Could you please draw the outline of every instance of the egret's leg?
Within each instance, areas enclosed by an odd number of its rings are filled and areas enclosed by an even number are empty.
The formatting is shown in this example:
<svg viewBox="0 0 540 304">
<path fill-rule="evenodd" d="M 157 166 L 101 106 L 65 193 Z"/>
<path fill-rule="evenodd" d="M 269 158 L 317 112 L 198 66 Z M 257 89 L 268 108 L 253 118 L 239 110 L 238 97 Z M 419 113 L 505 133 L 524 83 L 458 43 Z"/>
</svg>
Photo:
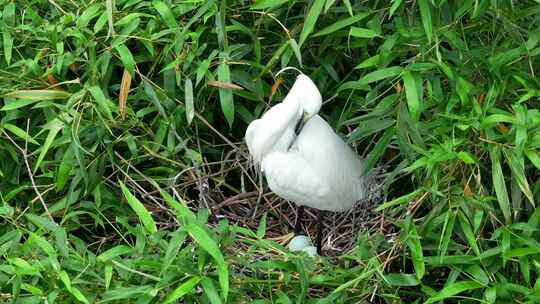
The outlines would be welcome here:
<svg viewBox="0 0 540 304">
<path fill-rule="evenodd" d="M 317 254 L 321 255 L 322 245 L 322 237 L 323 223 L 323 219 L 324 211 L 322 210 L 317 210 L 317 235 L 317 243 L 316 241 L 317 249 Z"/>
<path fill-rule="evenodd" d="M 294 233 L 295 235 L 299 235 L 302 234 L 301 227 L 301 221 L 303 216 L 304 210 L 304 206 L 300 205 L 297 209 L 297 215 L 294 229 Z"/>
</svg>

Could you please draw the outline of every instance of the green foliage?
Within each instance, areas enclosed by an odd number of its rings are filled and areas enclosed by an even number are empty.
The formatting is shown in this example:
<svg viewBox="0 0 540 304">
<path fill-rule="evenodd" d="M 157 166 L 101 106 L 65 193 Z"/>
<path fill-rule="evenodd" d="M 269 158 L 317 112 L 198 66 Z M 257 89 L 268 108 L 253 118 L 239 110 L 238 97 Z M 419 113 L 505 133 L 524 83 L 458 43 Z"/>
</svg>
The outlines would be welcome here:
<svg viewBox="0 0 540 304">
<path fill-rule="evenodd" d="M 249 299 L 257 303 L 351 302 L 428 303 L 474 299 L 486 303 L 516 302 L 539 302 L 540 214 L 536 207 L 540 198 L 540 83 L 536 77 L 540 72 L 540 3 L 536 1 L 491 0 L 343 1 L 147 1 L 143 0 L 71 1 L 0 1 L 0 284 L 0 302 L 26 303 L 163 302 L 235 303 Z M 384 201 L 377 208 L 399 233 L 362 233 L 354 250 L 338 258 L 310 258 L 289 254 L 281 244 L 266 238 L 267 214 L 256 232 L 228 221 L 209 218 L 209 210 L 197 207 L 203 191 L 179 186 L 202 180 L 228 197 L 248 191 L 239 166 L 236 173 L 224 173 L 231 153 L 244 157 L 238 144 L 248 123 L 265 111 L 267 103 L 282 99 L 287 90 L 275 87 L 272 73 L 287 65 L 299 66 L 314 79 L 327 101 L 321 114 L 352 143 L 366 151 L 368 168 L 389 159 Z M 206 172 L 218 162 L 221 173 Z"/>
</svg>

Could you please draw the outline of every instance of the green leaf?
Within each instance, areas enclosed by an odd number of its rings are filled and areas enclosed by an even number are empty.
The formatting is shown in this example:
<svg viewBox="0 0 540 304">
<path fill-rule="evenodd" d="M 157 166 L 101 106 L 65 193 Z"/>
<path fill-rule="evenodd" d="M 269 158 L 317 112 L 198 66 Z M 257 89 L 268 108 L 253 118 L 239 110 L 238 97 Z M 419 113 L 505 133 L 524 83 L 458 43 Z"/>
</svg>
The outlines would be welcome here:
<svg viewBox="0 0 540 304">
<path fill-rule="evenodd" d="M 74 155 L 73 151 L 71 147 L 68 147 L 65 151 L 61 162 L 59 167 L 58 168 L 56 178 L 56 190 L 59 191 L 63 189 L 66 184 L 70 174 L 73 167 L 73 163 Z"/>
<path fill-rule="evenodd" d="M 18 137 L 24 140 L 34 144 L 38 145 L 38 142 L 33 139 L 28 133 L 22 129 L 14 125 L 7 123 L 5 123 L 0 125 L 0 129 L 4 128 L 5 129 L 9 131 Z"/>
<path fill-rule="evenodd" d="M 34 243 L 46 253 L 49 258 L 52 258 L 56 260 L 57 255 L 55 250 L 51 244 L 46 240 L 37 234 L 35 233 L 30 232 L 29 234 L 30 236 L 28 240 L 30 243 Z M 55 260 L 56 264 L 58 264 L 57 260 L 56 262 Z"/>
<path fill-rule="evenodd" d="M 440 237 L 439 246 L 438 244 L 439 256 L 442 256 L 441 257 L 446 255 L 449 243 L 452 235 L 456 217 L 454 211 L 453 213 L 453 209 L 449 209 L 446 213 L 443 229 L 443 230 Z"/>
<path fill-rule="evenodd" d="M 7 27 L 2 32 L 3 39 L 3 43 L 4 55 L 6 62 L 9 66 L 12 56 L 13 44 L 13 38 Z M 2 15 L 4 23 L 8 26 L 12 27 L 15 26 L 15 2 L 9 2 L 5 4 Z"/>
<path fill-rule="evenodd" d="M 108 291 L 103 294 L 100 302 L 103 303 L 125 299 L 129 299 L 131 298 L 136 299 L 140 299 L 144 296 L 154 297 L 158 291 L 155 287 L 148 285 L 138 285 L 140 286 L 128 287 L 119 287 Z M 121 301 L 115 303 L 127 303 L 136 302 L 134 301 Z"/>
<path fill-rule="evenodd" d="M 26 215 L 25 213 L 26 220 L 27 219 L 35 225 L 41 228 L 45 229 L 51 232 L 53 232 L 57 230 L 58 229 L 58 225 L 50 220 L 50 219 L 45 217 L 29 213 L 27 213 Z"/>
<path fill-rule="evenodd" d="M 395 11 L 398 9 L 402 2 L 402 0 L 391 0 L 392 4 L 390 8 L 389 13 L 390 17 L 392 17 Z"/>
<path fill-rule="evenodd" d="M 477 256 L 480 255 L 480 251 L 474 234 L 468 219 L 467 218 L 463 212 L 459 211 L 458 214 L 460 225 L 469 244 L 472 249 Z"/>
<path fill-rule="evenodd" d="M 60 90 L 49 90 L 43 89 L 45 90 L 17 90 L 6 94 L 6 96 L 21 99 L 36 101 L 52 100 L 59 99 L 64 99 L 69 98 L 72 94 L 68 92 Z"/>
<path fill-rule="evenodd" d="M 288 0 L 256 0 L 254 4 L 252 5 L 252 9 L 258 10 L 263 9 L 271 9 L 276 8 L 288 2 Z"/>
<path fill-rule="evenodd" d="M 305 41 L 314 29 L 317 21 L 321 13 L 326 0 L 314 0 L 306 16 L 301 34 L 300 35 L 299 46 L 301 47 Z"/>
<path fill-rule="evenodd" d="M 232 127 L 234 121 L 234 117 L 235 111 L 234 106 L 233 93 L 231 89 L 219 88 L 219 93 L 221 108 L 226 119 L 230 127 Z M 218 80 L 221 82 L 230 82 L 230 72 L 228 64 L 222 62 L 218 67 L 217 71 L 218 75 Z"/>
<path fill-rule="evenodd" d="M 347 10 L 349 13 L 349 15 L 353 16 L 353 9 L 351 4 L 349 0 L 343 0 L 344 5 L 346 6 Z"/>
<path fill-rule="evenodd" d="M 165 304 L 173 303 L 174 302 L 179 299 L 180 299 L 188 293 L 195 288 L 200 281 L 202 279 L 199 277 L 193 277 L 183 283 L 179 286 L 171 293 L 167 296 L 163 302 Z"/>
<path fill-rule="evenodd" d="M 13 38 L 10 32 L 4 31 L 2 34 L 3 43 L 4 55 L 5 60 L 8 65 L 10 64 L 12 56 L 13 44 Z"/>
<path fill-rule="evenodd" d="M 79 301 L 83 303 L 89 304 L 90 303 L 87 298 L 77 287 L 73 287 L 69 292 Z"/>
<path fill-rule="evenodd" d="M 100 15 L 100 9 L 102 8 L 102 4 L 98 3 L 94 3 L 86 8 L 78 17 L 76 21 L 78 27 L 82 28 L 87 27 L 87 26 L 92 19 Z"/>
<path fill-rule="evenodd" d="M 203 277 L 201 281 L 201 284 L 206 295 L 210 301 L 211 304 L 221 304 L 222 302 L 215 286 L 213 280 L 207 277 Z"/>
<path fill-rule="evenodd" d="M 376 65 L 379 63 L 380 59 L 381 56 L 378 54 L 366 59 L 356 66 L 355 69 L 359 69 L 371 67 Z"/>
<path fill-rule="evenodd" d="M 390 274 L 385 274 L 383 277 L 384 279 L 387 283 L 388 284 L 392 286 L 416 286 L 420 284 L 420 282 L 416 276 L 415 274 L 395 273 L 388 273 Z"/>
<path fill-rule="evenodd" d="M 430 6 L 428 0 L 417 0 L 418 5 L 420 10 L 420 13 L 424 30 L 428 39 L 428 43 L 431 43 L 433 37 L 432 20 Z"/>
<path fill-rule="evenodd" d="M 370 15 L 370 12 L 361 12 L 354 16 L 349 17 L 338 21 L 329 26 L 326 27 L 321 30 L 311 37 L 315 37 L 327 35 L 346 27 L 351 25 L 365 18 Z"/>
<path fill-rule="evenodd" d="M 209 67 L 212 59 L 210 58 L 208 58 L 199 63 L 199 64 L 197 68 L 196 77 L 196 85 L 198 85 L 203 78 Z"/>
<path fill-rule="evenodd" d="M 492 144 L 489 148 L 489 154 L 491 159 L 492 169 L 492 176 L 493 184 L 499 205 L 503 214 L 506 224 L 511 224 L 511 212 L 510 203 L 509 199 L 506 185 L 503 174 L 501 165 L 500 148 Z"/>
<path fill-rule="evenodd" d="M 291 38 L 289 41 L 290 46 L 293 51 L 300 66 L 302 66 L 302 56 L 300 50 L 300 48 L 295 39 Z"/>
<path fill-rule="evenodd" d="M 388 202 L 386 202 L 378 206 L 375 210 L 377 212 L 384 210 L 397 205 L 408 203 L 423 192 L 425 190 L 421 189 L 416 189 L 416 190 L 412 192 L 394 199 Z"/>
<path fill-rule="evenodd" d="M 227 50 L 228 48 L 228 43 L 226 25 L 226 4 L 228 4 L 224 1 L 221 1 L 220 5 L 218 5 L 218 8 L 215 14 L 215 24 L 217 35 L 218 45 L 221 50 Z M 229 56 L 225 56 L 223 57 L 227 57 Z"/>
<path fill-rule="evenodd" d="M 363 172 L 366 173 L 373 168 L 378 161 L 383 155 L 391 141 L 395 133 L 395 128 L 390 127 L 385 130 L 383 135 L 369 154 L 364 163 Z"/>
<path fill-rule="evenodd" d="M 108 23 L 108 27 L 107 40 L 110 36 L 115 34 L 113 17 L 115 9 L 115 5 L 114 0 L 106 0 L 105 2 L 107 19 Z"/>
<path fill-rule="evenodd" d="M 105 96 L 103 92 L 100 87 L 95 86 L 91 86 L 86 89 L 89 91 L 96 102 L 98 106 L 98 108 L 109 120 L 113 120 L 112 112 L 111 107 L 112 102 L 108 99 Z"/>
<path fill-rule="evenodd" d="M 164 273 L 173 262 L 175 259 L 181 247 L 184 243 L 186 237 L 186 233 L 184 231 L 180 231 L 176 230 L 178 231 L 173 232 L 163 259 L 163 263 L 161 269 L 161 273 Z"/>
<path fill-rule="evenodd" d="M 111 248 L 107 250 L 98 256 L 97 259 L 100 262 L 106 262 L 112 259 L 121 255 L 127 254 L 132 252 L 134 250 L 130 247 L 125 245 L 118 245 L 116 246 Z"/>
<path fill-rule="evenodd" d="M 407 102 L 408 107 L 411 117 L 414 121 L 418 121 L 422 107 L 421 102 L 418 95 L 417 89 L 417 85 L 414 77 L 410 71 L 406 70 L 401 75 L 404 83 Z"/>
<path fill-rule="evenodd" d="M 36 162 L 34 166 L 33 172 L 35 173 L 41 164 L 47 153 L 51 147 L 55 138 L 60 130 L 64 127 L 63 123 L 57 118 L 55 118 L 52 123 L 51 123 L 49 128 L 49 132 L 42 147 L 41 146 L 41 151 Z"/>
<path fill-rule="evenodd" d="M 3 21 L 8 25 L 11 26 L 15 26 L 15 15 L 16 11 L 15 2 L 9 2 L 5 4 L 2 16 Z"/>
<path fill-rule="evenodd" d="M 266 234 L 266 229 L 267 213 L 265 212 L 259 223 L 259 225 L 257 231 L 257 236 L 260 238 L 264 238 L 265 232 Z"/>
<path fill-rule="evenodd" d="M 153 6 L 158 12 L 163 19 L 165 23 L 169 28 L 174 30 L 178 28 L 178 26 L 175 20 L 175 18 L 172 12 L 168 6 L 168 5 L 161 1 L 153 1 L 152 4 Z"/>
<path fill-rule="evenodd" d="M 152 85 L 152 84 L 147 81 L 143 81 L 143 85 L 145 93 L 150 99 L 153 105 L 158 111 L 161 116 L 165 119 L 168 117 L 162 104 L 161 100 L 158 96 Z"/>
<path fill-rule="evenodd" d="M 540 253 L 540 248 L 526 247 L 522 247 L 524 248 L 517 248 L 509 250 L 503 253 L 504 260 L 505 259 L 507 259 L 517 257 L 521 257 L 531 255 L 535 255 Z"/>
<path fill-rule="evenodd" d="M 152 234 L 158 231 L 155 223 L 151 215 L 141 202 L 134 196 L 124 184 L 123 182 L 119 181 L 120 186 L 123 193 L 128 203 L 135 212 L 141 221 L 148 233 Z"/>
<path fill-rule="evenodd" d="M 477 161 L 474 156 L 470 153 L 465 151 L 460 151 L 457 155 L 459 159 L 460 159 L 467 164 L 476 164 L 477 162 Z"/>
<path fill-rule="evenodd" d="M 225 262 L 222 254 L 217 243 L 204 229 L 199 226 L 195 224 L 189 224 L 185 226 L 186 230 L 195 241 L 206 251 L 214 258 L 218 265 L 223 265 Z"/>
<path fill-rule="evenodd" d="M 219 275 L 219 279 L 224 298 L 227 299 L 229 288 L 229 273 L 222 254 L 217 243 L 204 229 L 199 226 L 195 224 L 189 224 L 185 226 L 186 230 L 195 241 L 207 252 L 213 257 L 216 262 L 218 266 Z"/>
<path fill-rule="evenodd" d="M 496 297 L 496 287 L 490 287 L 486 289 L 484 293 L 484 298 L 486 301 L 486 302 L 490 304 L 495 303 Z"/>
<path fill-rule="evenodd" d="M 109 290 L 111 281 L 112 280 L 113 268 L 112 264 L 107 264 L 104 269 L 104 273 L 105 289 L 108 290 Z"/>
<path fill-rule="evenodd" d="M 361 38 L 373 38 L 378 36 L 378 34 L 374 31 L 370 29 L 355 27 L 351 27 L 350 30 L 349 35 L 354 37 Z"/>
<path fill-rule="evenodd" d="M 533 150 L 526 150 L 525 153 L 528 158 L 533 165 L 539 170 L 540 170 L 540 156 L 539 156 L 537 151 Z"/>
<path fill-rule="evenodd" d="M 406 237 L 406 243 L 410 250 L 413 266 L 415 270 L 416 276 L 418 280 L 421 280 L 425 273 L 425 267 L 424 260 L 420 238 L 415 227 L 414 223 L 411 221 L 408 235 Z"/>
<path fill-rule="evenodd" d="M 114 47 L 118 52 L 120 56 L 120 59 L 123 65 L 128 71 L 131 75 L 133 78 L 135 71 L 135 61 L 129 49 L 123 44 L 118 44 Z"/>
<path fill-rule="evenodd" d="M 429 298 L 425 303 L 426 304 L 432 303 L 444 300 L 449 298 L 462 292 L 476 289 L 484 287 L 483 285 L 475 281 L 468 280 L 466 281 L 460 281 L 450 284 Z"/>
<path fill-rule="evenodd" d="M 361 78 L 360 83 L 364 84 L 368 84 L 374 82 L 384 79 L 394 77 L 400 74 L 403 70 L 400 66 L 395 66 L 391 67 L 385 68 L 368 73 L 368 74 Z"/>
<path fill-rule="evenodd" d="M 68 291 L 71 290 L 72 286 L 71 285 L 71 281 L 67 273 L 63 270 L 61 270 L 58 274 L 58 275 Z"/>
<path fill-rule="evenodd" d="M 514 150 L 505 149 L 504 154 L 507 160 L 507 162 L 512 172 L 513 177 L 515 178 L 521 191 L 523 192 L 534 208 L 535 205 L 533 195 L 526 177 L 525 175 L 524 158 L 523 154 L 519 153 Z"/>
<path fill-rule="evenodd" d="M 9 111 L 21 108 L 26 106 L 37 102 L 41 100 L 35 100 L 21 99 L 15 100 L 6 98 L 4 106 L 0 109 L 0 111 Z"/>
<path fill-rule="evenodd" d="M 167 203 L 171 207 L 175 210 L 177 215 L 185 219 L 185 222 L 194 221 L 196 218 L 195 214 L 184 204 L 186 203 L 180 203 L 173 198 L 172 196 L 165 192 L 161 190 L 160 189 L 160 194 Z"/>
</svg>

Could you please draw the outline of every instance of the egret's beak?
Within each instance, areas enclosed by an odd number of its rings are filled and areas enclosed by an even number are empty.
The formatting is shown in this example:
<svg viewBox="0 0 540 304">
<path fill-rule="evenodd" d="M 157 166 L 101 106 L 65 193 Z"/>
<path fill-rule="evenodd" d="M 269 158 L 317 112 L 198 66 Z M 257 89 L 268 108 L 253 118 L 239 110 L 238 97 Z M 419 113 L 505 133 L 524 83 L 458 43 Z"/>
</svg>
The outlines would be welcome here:
<svg viewBox="0 0 540 304">
<path fill-rule="evenodd" d="M 304 112 L 302 117 L 297 123 L 295 127 L 295 134 L 298 136 L 303 128 L 305 124 L 309 118 L 308 114 Z"/>
</svg>

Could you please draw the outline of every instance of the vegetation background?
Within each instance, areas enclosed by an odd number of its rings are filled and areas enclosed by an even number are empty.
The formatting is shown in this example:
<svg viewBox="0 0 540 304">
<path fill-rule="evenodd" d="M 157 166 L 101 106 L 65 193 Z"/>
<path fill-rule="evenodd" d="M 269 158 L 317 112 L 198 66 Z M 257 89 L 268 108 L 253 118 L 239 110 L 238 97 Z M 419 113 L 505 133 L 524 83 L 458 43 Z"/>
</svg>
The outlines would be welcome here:
<svg viewBox="0 0 540 304">
<path fill-rule="evenodd" d="M 5 303 L 416 303 L 538 303 L 540 299 L 539 185 L 540 107 L 540 0 L 325 0 L 303 1 L 270 0 L 246 1 L 113 0 L 99 1 L 56 0 L 0 1 L 0 302 Z M 309 258 L 288 253 L 274 237 L 287 231 L 287 210 L 267 192 L 263 196 L 248 165 L 242 138 L 247 124 L 273 103 L 282 99 L 293 79 L 290 74 L 274 80 L 273 73 L 285 66 L 297 66 L 314 79 L 324 96 L 323 117 L 366 158 L 369 165 L 386 164 L 385 198 L 374 211 L 386 223 L 384 228 L 361 231 L 352 249 L 337 257 Z"/>
</svg>

